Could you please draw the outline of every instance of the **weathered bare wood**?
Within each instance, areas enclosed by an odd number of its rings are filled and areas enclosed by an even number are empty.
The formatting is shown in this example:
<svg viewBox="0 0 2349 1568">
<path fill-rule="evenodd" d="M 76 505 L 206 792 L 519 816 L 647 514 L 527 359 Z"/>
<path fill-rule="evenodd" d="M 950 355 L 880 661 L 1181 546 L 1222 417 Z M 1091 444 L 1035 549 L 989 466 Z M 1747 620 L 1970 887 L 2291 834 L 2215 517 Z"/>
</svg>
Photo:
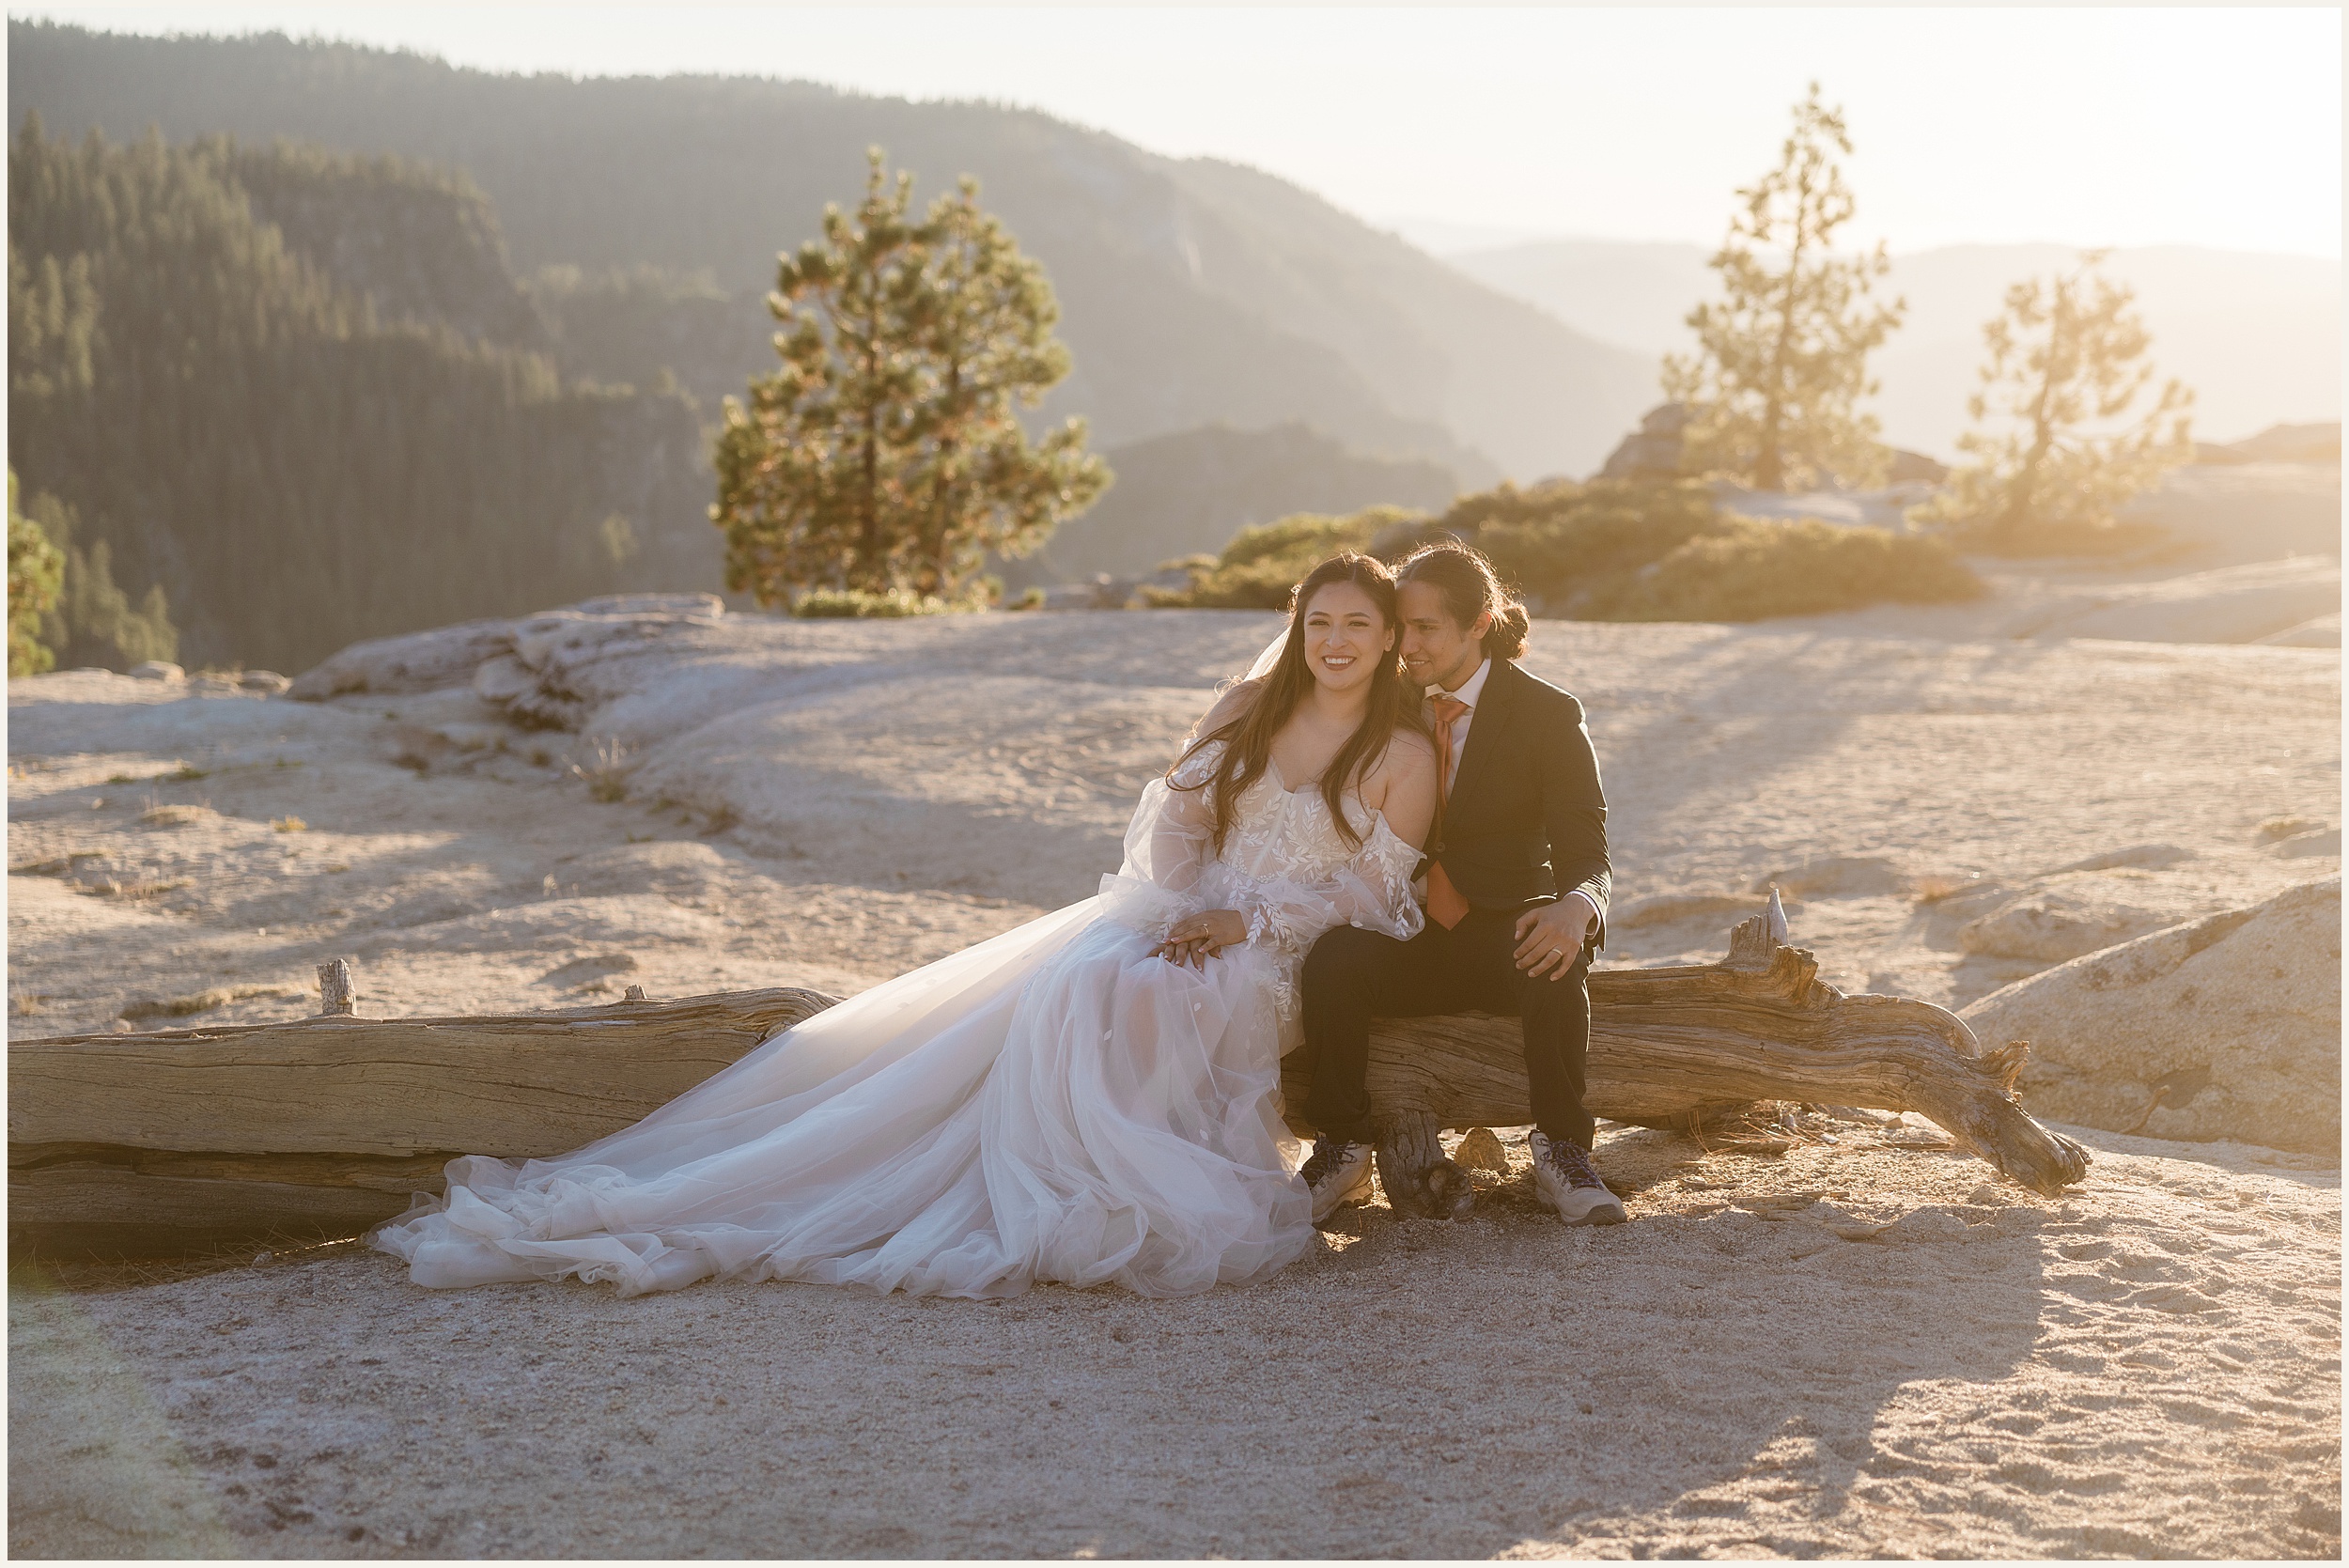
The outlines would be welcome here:
<svg viewBox="0 0 2349 1568">
<path fill-rule="evenodd" d="M 1465 1172 L 1444 1154 L 1440 1141 L 1442 1124 L 1433 1112 L 1399 1107 L 1377 1116 L 1376 1163 L 1391 1206 L 1418 1217 L 1450 1219 L 1464 1218 L 1473 1206 L 1473 1188 Z"/>
<path fill-rule="evenodd" d="M 318 966 L 321 1005 L 319 1012 L 322 1016 L 353 1017 L 356 1013 L 356 996 L 352 971 L 347 959 L 338 958 Z"/>
<path fill-rule="evenodd" d="M 373 1020 L 329 1015 L 279 1024 L 18 1041 L 8 1048 L 9 1233 L 40 1248 L 141 1255 L 199 1250 L 245 1238 L 348 1235 L 404 1210 L 412 1192 L 440 1189 L 440 1167 L 462 1152 L 529 1157 L 562 1153 L 627 1126 L 745 1054 L 769 1034 L 833 1002 L 820 992 L 773 989 L 534 1014 Z"/>
<path fill-rule="evenodd" d="M 1586 1104 L 1595 1116 L 1646 1126 L 1685 1128 L 1752 1100 L 1781 1099 L 1920 1112 L 2017 1183 L 2051 1194 L 2084 1177 L 2088 1153 L 2025 1114 L 2013 1092 L 2029 1047 L 2017 1041 L 1985 1053 L 1964 1023 L 1945 1009 L 1905 998 L 1844 994 L 1819 979 L 1813 955 L 1773 939 L 1767 915 L 1756 915 L 1733 931 L 1730 957 L 1719 964 L 1594 972 Z M 1382 1145 L 1381 1180 L 1391 1203 L 1409 1213 L 1444 1213 L 1457 1206 L 1445 1192 L 1458 1172 L 1447 1161 L 1418 1168 L 1383 1129 L 1402 1121 L 1451 1128 L 1522 1125 L 1532 1119 L 1517 1021 L 1471 1015 L 1385 1023 L 1374 1032 L 1367 1082 Z M 1310 1063 L 1294 1056 L 1283 1078 L 1286 1102 L 1300 1107 L 1310 1084 Z"/>
<path fill-rule="evenodd" d="M 412 1190 L 438 1190 L 440 1164 L 462 1153 L 529 1158 L 565 1152 L 628 1125 L 737 1060 L 772 1032 L 832 1004 L 820 992 L 770 990 L 503 1017 L 368 1020 L 329 1015 L 283 1024 L 17 1042 L 9 1047 L 10 1232 L 41 1245 L 133 1253 L 208 1246 L 245 1236 L 349 1234 L 401 1211 Z M 1846 997 L 1818 980 L 1810 954 L 1777 944 L 1760 915 L 1736 930 L 1725 963 L 1595 973 L 1588 1103 L 1596 1115 L 1659 1126 L 1689 1126 L 1754 1100 L 1789 1099 L 1924 1113 L 2016 1181 L 2050 1193 L 2082 1177 L 2086 1152 L 2030 1119 L 2011 1094 L 2027 1047 L 1983 1053 L 1965 1025 L 1941 1008 L 1891 997 Z M 1374 1036 L 1369 1082 L 1388 1199 L 1406 1213 L 1457 1215 L 1472 1199 L 1467 1177 L 1441 1156 L 1440 1129 L 1522 1125 L 1531 1118 L 1516 1022 L 1465 1016 L 1382 1026 Z M 1293 1058 L 1283 1083 L 1291 1107 L 1305 1103 L 1306 1065 Z"/>
<path fill-rule="evenodd" d="M 626 1126 L 739 1058 L 768 1033 L 832 1004 L 821 992 L 771 989 L 529 1014 L 364 1020 L 321 1017 L 276 1024 L 123 1034 L 97 1034 L 13 1043 L 8 1048 L 11 1165 L 21 1144 L 75 1143 L 210 1153 L 406 1156 L 446 1149 L 527 1157 L 559 1153 Z"/>
<path fill-rule="evenodd" d="M 400 1158 L 312 1156 L 198 1156 L 103 1146 L 50 1145 L 9 1172 L 12 1236 L 30 1241 L 39 1251 L 133 1257 L 182 1255 L 258 1242 L 309 1241 L 354 1234 L 403 1211 L 417 1192 L 440 1193 L 446 1154 Z"/>
</svg>

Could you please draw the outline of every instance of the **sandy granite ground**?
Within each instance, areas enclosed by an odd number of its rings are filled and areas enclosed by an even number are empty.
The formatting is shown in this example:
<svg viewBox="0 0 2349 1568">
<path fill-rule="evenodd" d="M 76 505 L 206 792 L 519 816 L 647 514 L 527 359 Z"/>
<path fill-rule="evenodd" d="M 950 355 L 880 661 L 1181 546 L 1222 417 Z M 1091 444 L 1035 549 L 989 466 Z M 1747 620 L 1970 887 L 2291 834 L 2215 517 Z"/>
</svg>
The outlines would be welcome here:
<svg viewBox="0 0 2349 1568">
<path fill-rule="evenodd" d="M 1995 1184 L 1985 1166 L 1856 1126 L 1773 1159 L 1713 1153 L 1665 1134 L 1612 1131 L 1598 1152 L 1636 1220 L 1610 1233 L 1568 1233 L 1532 1206 L 1520 1170 L 1451 1227 L 1361 1210 L 1273 1283 L 1175 1303 L 1046 1288 L 1006 1304 L 886 1299 L 809 1286 L 710 1287 L 630 1303 L 591 1288 L 416 1292 L 389 1259 L 350 1250 L 69 1293 L 19 1267 L 11 1288 L 10 1547 L 23 1555 L 2338 1555 L 2340 1467 L 2338 1169 L 2325 1158 L 2081 1132 L 2099 1155 L 2086 1185 L 2054 1202 Z M 10 683 L 9 980 L 13 1038 L 84 1030 L 295 1016 L 320 958 L 352 957 L 366 1013 L 444 1012 L 777 983 L 856 989 L 1082 894 L 1110 862 L 1134 790 L 1270 621 L 1202 612 L 819 624 L 733 618 L 565 734 L 506 727 L 468 693 L 294 703 L 76 674 Z M 1936 899 L 1995 879 L 2093 928 L 2136 933 L 2339 873 L 2339 852 L 2278 854 L 2279 822 L 2307 848 L 2340 821 L 2339 653 L 2303 647 L 1910 636 L 1866 617 L 1766 627 L 1540 625 L 1530 667 L 1583 696 L 1607 775 L 1620 877 L 1614 963 L 1711 955 L 1761 880 L 1780 879 L 1829 980 L 1959 1004 L 2068 956 L 1958 934 Z"/>
<path fill-rule="evenodd" d="M 2098 1135 L 2091 1183 L 2061 1202 L 1988 1188 L 1971 1160 L 1836 1144 L 1769 1161 L 1705 1157 L 1681 1141 L 1629 1133 L 1600 1157 L 1636 1194 L 1631 1226 L 1568 1232 L 1506 1188 L 1459 1225 L 1409 1224 L 1376 1208 L 1346 1219 L 1319 1251 L 1263 1287 L 1171 1302 L 1047 1287 L 1003 1304 L 910 1299 L 801 1285 L 723 1286 L 628 1302 L 587 1287 L 427 1295 L 379 1254 L 338 1256 L 102 1295 L 11 1296 L 10 1548 L 20 1555 L 963 1555 L 2334 1556 L 2339 1553 L 2339 1205 L 2333 1174 L 2276 1170 L 2228 1153 Z"/>
</svg>

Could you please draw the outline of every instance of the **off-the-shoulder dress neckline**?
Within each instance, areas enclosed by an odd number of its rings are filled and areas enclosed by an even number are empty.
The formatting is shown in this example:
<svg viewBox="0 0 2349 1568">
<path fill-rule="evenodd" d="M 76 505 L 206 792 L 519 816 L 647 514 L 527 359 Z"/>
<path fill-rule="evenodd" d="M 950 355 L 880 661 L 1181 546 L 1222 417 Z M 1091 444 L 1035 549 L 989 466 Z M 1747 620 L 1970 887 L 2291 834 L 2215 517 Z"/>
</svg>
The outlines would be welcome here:
<svg viewBox="0 0 2349 1568">
<path fill-rule="evenodd" d="M 1267 761 L 1268 774 L 1281 793 L 1292 800 L 1319 795 L 1318 783 L 1311 783 L 1294 789 L 1288 787 L 1285 774 L 1280 768 L 1276 759 L 1268 754 Z M 1370 837 L 1381 829 L 1398 843 L 1416 850 L 1395 831 L 1381 809 L 1369 806 L 1357 793 L 1352 797 L 1371 817 L 1374 826 Z"/>
</svg>

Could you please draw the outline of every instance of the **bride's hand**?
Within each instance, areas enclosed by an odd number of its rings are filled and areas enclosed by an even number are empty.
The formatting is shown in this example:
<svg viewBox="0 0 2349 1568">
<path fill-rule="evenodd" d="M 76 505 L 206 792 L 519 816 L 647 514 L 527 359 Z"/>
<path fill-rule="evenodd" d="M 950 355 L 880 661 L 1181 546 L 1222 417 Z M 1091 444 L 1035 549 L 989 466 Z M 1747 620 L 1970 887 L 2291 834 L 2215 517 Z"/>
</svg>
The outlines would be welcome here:
<svg viewBox="0 0 2349 1568">
<path fill-rule="evenodd" d="M 1204 970 L 1206 957 L 1219 955 L 1222 948 L 1245 942 L 1248 934 L 1245 919 L 1235 909 L 1209 910 L 1174 923 L 1166 941 L 1153 951 L 1175 964 L 1188 962 Z"/>
</svg>

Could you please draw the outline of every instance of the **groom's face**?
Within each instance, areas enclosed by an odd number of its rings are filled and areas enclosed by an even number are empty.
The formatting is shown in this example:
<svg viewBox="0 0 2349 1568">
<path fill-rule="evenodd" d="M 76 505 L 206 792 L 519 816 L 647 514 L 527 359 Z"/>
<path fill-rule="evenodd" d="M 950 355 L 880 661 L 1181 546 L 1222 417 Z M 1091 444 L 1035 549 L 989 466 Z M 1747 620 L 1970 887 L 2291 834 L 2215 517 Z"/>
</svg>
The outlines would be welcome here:
<svg viewBox="0 0 2349 1568">
<path fill-rule="evenodd" d="M 1398 601 L 1403 629 L 1400 653 L 1409 676 L 1423 686 L 1455 690 L 1473 675 L 1484 655 L 1481 639 L 1489 629 L 1490 615 L 1480 615 L 1472 628 L 1463 628 L 1450 617 L 1438 588 L 1426 582 L 1408 582 L 1399 585 Z"/>
</svg>

